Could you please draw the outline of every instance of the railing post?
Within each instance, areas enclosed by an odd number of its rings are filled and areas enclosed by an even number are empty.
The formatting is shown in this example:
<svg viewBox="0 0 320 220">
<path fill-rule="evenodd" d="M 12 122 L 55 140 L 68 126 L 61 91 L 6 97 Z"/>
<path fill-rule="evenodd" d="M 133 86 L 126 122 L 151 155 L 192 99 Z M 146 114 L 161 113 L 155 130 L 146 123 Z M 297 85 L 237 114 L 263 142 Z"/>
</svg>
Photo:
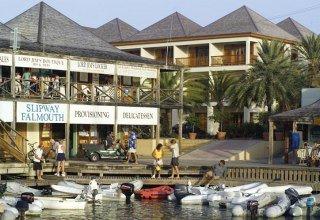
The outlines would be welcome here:
<svg viewBox="0 0 320 220">
<path fill-rule="evenodd" d="M 15 51 L 13 48 L 12 54 L 12 58 L 11 75 L 11 95 L 13 99 L 15 99 L 16 96 L 15 91 Z M 13 121 L 11 123 L 11 128 L 15 130 L 16 130 L 16 102 L 14 101 L 13 104 Z"/>
</svg>

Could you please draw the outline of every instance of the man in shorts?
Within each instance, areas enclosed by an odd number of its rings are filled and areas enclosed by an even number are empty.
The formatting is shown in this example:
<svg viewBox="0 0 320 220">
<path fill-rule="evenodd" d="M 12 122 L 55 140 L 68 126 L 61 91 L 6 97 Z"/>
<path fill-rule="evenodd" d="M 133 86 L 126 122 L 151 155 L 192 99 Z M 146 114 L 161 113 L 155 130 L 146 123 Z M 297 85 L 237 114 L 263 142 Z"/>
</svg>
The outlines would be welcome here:
<svg viewBox="0 0 320 220">
<path fill-rule="evenodd" d="M 175 139 L 172 139 L 170 142 L 169 149 L 171 150 L 172 154 L 171 167 L 172 165 L 172 174 L 170 178 L 174 178 L 175 173 L 176 174 L 178 179 L 180 178 L 179 169 L 179 152 L 179 148 L 178 144 Z"/>
<path fill-rule="evenodd" d="M 34 157 L 33 164 L 33 168 L 36 173 L 37 180 L 43 180 L 42 175 L 42 162 L 44 161 L 43 156 L 43 152 L 42 145 L 39 145 L 34 151 Z"/>
<path fill-rule="evenodd" d="M 218 164 L 214 164 L 211 170 L 207 171 L 204 175 L 203 178 L 195 185 L 205 185 L 209 183 L 212 179 L 216 179 L 225 178 L 227 175 L 227 168 L 225 164 L 226 164 L 224 160 L 220 160 Z"/>
</svg>

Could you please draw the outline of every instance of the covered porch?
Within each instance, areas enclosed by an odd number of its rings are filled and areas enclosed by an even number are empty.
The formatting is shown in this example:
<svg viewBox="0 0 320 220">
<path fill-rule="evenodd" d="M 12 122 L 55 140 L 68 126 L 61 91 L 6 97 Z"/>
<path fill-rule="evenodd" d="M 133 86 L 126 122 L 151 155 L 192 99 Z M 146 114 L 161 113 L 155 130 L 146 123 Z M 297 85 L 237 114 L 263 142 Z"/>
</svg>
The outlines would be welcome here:
<svg viewBox="0 0 320 220">
<path fill-rule="evenodd" d="M 316 132 L 312 133 L 312 129 L 316 131 L 320 129 L 320 100 L 317 101 L 309 105 L 303 107 L 288 111 L 273 115 L 269 117 L 269 164 L 273 164 L 274 152 L 274 137 L 275 123 L 280 123 L 287 126 L 283 126 L 288 130 L 292 130 L 292 132 L 297 132 L 302 130 L 305 134 L 307 131 L 307 135 L 303 134 L 304 138 L 309 142 L 315 143 L 319 143 L 320 138 L 319 133 Z M 289 148 L 290 143 L 289 138 L 289 133 L 285 131 L 284 152 L 285 162 L 288 158 Z"/>
</svg>

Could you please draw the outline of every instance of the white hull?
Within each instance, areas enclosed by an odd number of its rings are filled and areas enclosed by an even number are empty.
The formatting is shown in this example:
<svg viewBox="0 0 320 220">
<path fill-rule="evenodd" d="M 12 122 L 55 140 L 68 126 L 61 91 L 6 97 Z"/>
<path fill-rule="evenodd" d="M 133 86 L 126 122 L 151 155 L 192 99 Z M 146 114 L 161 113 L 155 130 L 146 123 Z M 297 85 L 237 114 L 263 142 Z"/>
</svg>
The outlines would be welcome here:
<svg viewBox="0 0 320 220">
<path fill-rule="evenodd" d="M 54 197 L 36 197 L 36 199 L 42 202 L 44 206 L 44 209 L 63 210 L 81 210 L 85 209 L 86 203 L 85 201 L 78 201 L 75 199 L 66 199 Z"/>
</svg>

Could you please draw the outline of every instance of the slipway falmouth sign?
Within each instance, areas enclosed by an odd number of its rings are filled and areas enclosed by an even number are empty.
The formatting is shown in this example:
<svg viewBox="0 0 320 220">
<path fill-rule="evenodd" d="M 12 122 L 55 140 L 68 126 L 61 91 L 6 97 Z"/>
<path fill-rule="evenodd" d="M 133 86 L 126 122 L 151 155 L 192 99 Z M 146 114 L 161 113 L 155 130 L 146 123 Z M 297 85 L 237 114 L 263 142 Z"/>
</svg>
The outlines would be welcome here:
<svg viewBox="0 0 320 220">
<path fill-rule="evenodd" d="M 67 121 L 67 104 L 46 104 L 27 102 L 17 102 L 17 122 L 34 123 L 66 123 Z"/>
<path fill-rule="evenodd" d="M 117 114 L 118 124 L 127 125 L 157 125 L 157 121 L 158 117 L 157 108 L 143 107 L 117 107 Z"/>
<path fill-rule="evenodd" d="M 71 104 L 70 107 L 70 123 L 73 124 L 114 124 L 115 116 L 115 107 L 113 106 L 109 106 L 87 105 L 75 105 Z"/>
</svg>

